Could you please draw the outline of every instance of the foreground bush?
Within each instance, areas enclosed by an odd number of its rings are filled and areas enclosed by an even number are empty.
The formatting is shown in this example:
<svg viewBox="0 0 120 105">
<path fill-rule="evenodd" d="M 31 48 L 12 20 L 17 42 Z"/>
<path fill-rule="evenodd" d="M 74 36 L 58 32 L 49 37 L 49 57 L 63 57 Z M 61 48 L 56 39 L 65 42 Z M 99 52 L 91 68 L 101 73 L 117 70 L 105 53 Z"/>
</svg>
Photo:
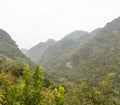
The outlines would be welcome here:
<svg viewBox="0 0 120 105">
<path fill-rule="evenodd" d="M 10 79 L 10 78 L 14 78 L 8 73 L 9 74 L 1 73 L 0 76 L 0 105 L 120 105 L 120 96 L 119 91 L 120 89 L 115 86 L 114 85 L 114 81 L 113 83 L 112 79 L 115 75 L 115 73 L 109 73 L 104 80 L 100 82 L 98 86 L 91 86 L 84 80 L 82 80 L 80 86 L 77 87 L 69 90 L 68 89 L 65 95 L 65 89 L 63 86 L 59 86 L 56 88 L 51 89 L 44 87 L 43 82 L 42 72 L 42 68 L 37 67 L 34 71 L 34 73 L 31 73 L 29 69 L 29 67 L 26 67 L 23 73 L 23 76 L 13 83 L 14 79 Z"/>
<path fill-rule="evenodd" d="M 13 84 L 2 77 L 1 78 L 2 83 L 1 86 L 0 101 L 0 105 L 63 105 L 64 101 L 64 95 L 65 91 L 64 87 L 60 86 L 59 87 L 54 89 L 55 90 L 50 90 L 44 87 L 43 86 L 42 70 L 43 69 L 38 67 L 34 72 L 35 73 L 31 74 L 28 67 L 27 66 L 23 74 L 23 77 L 17 81 L 18 82 Z"/>
</svg>

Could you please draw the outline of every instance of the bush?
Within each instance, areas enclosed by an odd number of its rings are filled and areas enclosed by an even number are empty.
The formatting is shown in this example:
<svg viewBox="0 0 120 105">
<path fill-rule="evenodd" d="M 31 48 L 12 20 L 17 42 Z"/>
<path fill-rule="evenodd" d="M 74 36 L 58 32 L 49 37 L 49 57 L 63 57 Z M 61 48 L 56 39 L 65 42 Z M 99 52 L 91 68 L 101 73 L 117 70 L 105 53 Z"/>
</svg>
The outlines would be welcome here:
<svg viewBox="0 0 120 105">
<path fill-rule="evenodd" d="M 42 69 L 42 68 L 37 67 L 32 75 L 31 72 L 30 74 L 29 67 L 27 66 L 24 71 L 23 76 L 23 78 L 18 80 L 15 84 L 12 84 L 3 78 L 1 77 L 2 84 L 1 87 L 0 101 L 0 105 L 63 105 L 64 101 L 64 94 L 65 90 L 64 87 L 60 86 L 58 89 L 50 90 L 47 88 L 43 87 Z"/>
</svg>

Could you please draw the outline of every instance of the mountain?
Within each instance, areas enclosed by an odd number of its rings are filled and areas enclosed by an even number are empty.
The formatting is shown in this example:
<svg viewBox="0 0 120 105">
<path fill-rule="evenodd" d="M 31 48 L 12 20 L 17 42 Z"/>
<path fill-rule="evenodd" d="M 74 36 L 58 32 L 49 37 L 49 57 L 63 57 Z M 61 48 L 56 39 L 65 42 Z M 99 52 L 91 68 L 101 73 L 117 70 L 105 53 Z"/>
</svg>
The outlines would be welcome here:
<svg viewBox="0 0 120 105">
<path fill-rule="evenodd" d="M 21 52 L 15 43 L 11 38 L 8 33 L 3 30 L 0 30 L 0 54 L 2 54 L 12 59 L 16 59 L 16 55 L 18 57 L 24 58 L 25 56 L 25 55 L 21 53 Z"/>
<path fill-rule="evenodd" d="M 4 68 L 8 69 L 8 65 L 9 66 L 13 64 L 17 65 L 21 66 L 19 65 L 25 66 L 26 64 L 30 64 L 30 66 L 33 66 L 34 65 L 32 61 L 23 54 L 12 39 L 8 33 L 1 29 L 0 30 L 0 68 L 1 68 L 0 70 L 3 70 L 3 68 L 6 69 Z"/>
<path fill-rule="evenodd" d="M 29 49 L 26 49 L 22 48 L 21 50 L 23 54 L 26 54 L 28 50 Z"/>
<path fill-rule="evenodd" d="M 77 31 L 72 32 L 64 37 L 62 40 L 66 40 L 70 39 L 74 40 L 78 39 L 83 36 L 88 34 L 88 32 L 80 30 L 75 30 Z"/>
<path fill-rule="evenodd" d="M 62 39 L 58 41 L 50 40 L 48 40 L 48 41 L 44 43 L 40 43 L 29 50 L 26 55 L 32 59 L 36 64 L 45 66 L 48 65 L 48 64 L 53 62 L 61 56 L 65 55 L 63 54 L 67 54 L 67 53 L 72 51 L 76 48 L 78 47 L 76 46 L 80 46 L 84 43 L 86 43 L 89 36 L 88 32 L 82 31 L 75 31 L 71 33 L 66 36 Z"/>
<path fill-rule="evenodd" d="M 119 43 L 120 31 L 120 18 L 118 18 L 116 19 L 111 22 L 106 24 L 104 28 L 101 29 L 96 33 L 96 37 L 92 40 L 90 41 L 84 46 L 76 52 L 73 56 L 73 58 L 77 55 L 79 54 L 79 57 L 76 58 L 79 58 L 78 63 L 78 64 L 82 61 L 88 59 L 90 57 L 97 55 L 101 53 L 110 53 L 114 51 L 115 49 L 115 51 L 119 50 L 119 45 L 118 41 Z M 81 56 L 83 57 L 80 57 Z"/>
<path fill-rule="evenodd" d="M 99 28 L 95 30 L 90 33 L 88 33 L 84 31 L 76 31 L 71 33 L 67 35 L 62 39 L 58 41 L 57 41 L 50 45 L 44 48 L 45 43 L 41 43 L 36 46 L 30 49 L 34 49 L 28 52 L 30 53 L 32 51 L 33 54 L 37 52 L 39 48 L 39 52 L 40 51 L 37 55 L 35 59 L 32 55 L 32 58 L 29 54 L 28 56 L 35 61 L 38 65 L 42 65 L 45 69 L 49 76 L 60 82 L 64 82 L 69 81 L 78 83 L 81 79 L 86 79 L 90 84 L 95 85 L 100 80 L 106 75 L 111 72 L 116 73 L 116 78 L 115 76 L 114 82 L 119 83 L 120 77 L 120 62 L 119 64 L 120 58 L 120 17 L 118 17 L 118 18 L 106 24 L 103 28 Z"/>
<path fill-rule="evenodd" d="M 120 17 L 111 22 L 107 23 L 104 28 L 103 28 L 99 31 L 96 33 L 96 37 L 90 41 L 75 53 L 69 59 L 72 63 L 74 67 L 73 69 L 75 70 L 74 72 L 76 78 L 75 79 L 79 78 L 81 74 L 81 78 L 87 77 L 87 78 L 89 81 L 98 80 L 97 78 L 101 78 L 107 74 L 107 73 L 111 72 L 115 72 L 116 74 L 117 81 L 119 82 L 120 78 L 119 74 L 120 74 L 119 64 L 120 58 Z M 75 72 L 79 72 L 79 74 L 78 76 Z M 71 74 L 74 78 L 73 73 Z"/>
<path fill-rule="evenodd" d="M 98 81 L 103 79 L 104 76 L 111 72 L 116 73 L 116 76 L 114 80 L 115 83 L 119 84 L 120 76 L 120 62 L 119 64 L 120 58 L 120 17 L 108 23 L 104 27 L 100 29 L 95 32 L 90 33 L 92 34 L 95 33 L 95 37 L 92 39 L 90 39 L 90 40 L 71 55 L 67 57 L 68 58 L 64 61 L 59 62 L 59 64 L 54 64 L 54 66 L 50 67 L 50 65 L 47 69 L 51 76 L 58 79 L 61 81 L 61 77 L 63 81 L 74 81 L 79 82 L 81 78 L 82 79 L 86 79 L 90 84 L 94 85 L 99 82 Z M 66 65 L 68 66 L 70 67 L 66 67 Z"/>
<path fill-rule="evenodd" d="M 48 39 L 50 40 L 46 40 L 48 41 L 43 43 L 44 42 L 42 42 L 33 47 L 29 50 L 27 51 L 26 56 L 30 57 L 36 64 L 40 64 L 36 61 L 41 58 L 41 57 L 44 53 L 45 50 L 50 46 L 56 43 L 55 42 L 53 39 Z"/>
</svg>

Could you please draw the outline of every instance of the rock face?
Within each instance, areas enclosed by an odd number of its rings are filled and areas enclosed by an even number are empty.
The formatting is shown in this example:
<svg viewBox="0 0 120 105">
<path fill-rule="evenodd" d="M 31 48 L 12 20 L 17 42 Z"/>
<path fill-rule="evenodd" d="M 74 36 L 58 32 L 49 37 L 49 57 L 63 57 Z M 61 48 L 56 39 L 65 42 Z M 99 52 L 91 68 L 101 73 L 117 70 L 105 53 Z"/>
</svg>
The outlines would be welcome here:
<svg viewBox="0 0 120 105">
<path fill-rule="evenodd" d="M 68 62 L 67 61 L 66 66 L 68 69 L 72 69 L 73 68 L 72 63 L 73 62 Z"/>
</svg>

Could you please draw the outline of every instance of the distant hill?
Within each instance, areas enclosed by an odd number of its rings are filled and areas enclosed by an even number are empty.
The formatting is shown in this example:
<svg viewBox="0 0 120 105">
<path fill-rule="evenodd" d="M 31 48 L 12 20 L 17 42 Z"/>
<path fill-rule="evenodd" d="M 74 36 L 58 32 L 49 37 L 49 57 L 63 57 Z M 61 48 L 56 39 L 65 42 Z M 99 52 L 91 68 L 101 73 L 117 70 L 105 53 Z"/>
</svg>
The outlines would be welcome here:
<svg viewBox="0 0 120 105">
<path fill-rule="evenodd" d="M 26 55 L 32 59 L 36 64 L 40 64 L 36 61 L 38 61 L 44 53 L 47 48 L 52 45 L 56 43 L 53 39 L 48 39 L 50 40 L 46 40 L 48 41 L 43 43 L 44 42 L 42 42 L 33 47 L 29 50 L 27 51 Z"/>
<path fill-rule="evenodd" d="M 21 50 L 23 54 L 26 54 L 28 50 L 29 49 L 26 49 L 22 48 Z"/>
<path fill-rule="evenodd" d="M 61 56 L 63 56 L 63 55 L 68 53 L 76 49 L 76 48 L 81 46 L 82 44 L 87 42 L 87 38 L 89 37 L 88 34 L 88 32 L 82 31 L 75 31 L 71 33 L 66 36 L 62 39 L 58 41 L 50 40 L 48 40 L 48 41 L 44 43 L 40 43 L 29 50 L 26 55 L 32 59 L 36 64 L 40 65 L 44 65 L 44 66 L 48 65 L 48 64 L 53 62 Z"/>
<path fill-rule="evenodd" d="M 112 72 L 116 72 L 117 74 L 116 81 L 118 82 L 120 79 L 120 68 L 119 70 L 120 62 L 119 64 L 120 58 L 120 17 L 108 23 L 103 28 L 99 28 L 90 33 L 88 33 L 84 31 L 76 31 L 69 34 L 59 41 L 57 41 L 50 45 L 45 48 L 44 51 L 39 47 L 38 46 L 42 46 L 46 43 L 41 43 L 37 46 L 33 47 L 33 48 L 37 48 L 37 50 L 35 49 L 33 50 L 33 54 L 39 50 L 40 52 L 40 56 L 38 52 L 37 56 L 37 59 L 33 57 L 31 57 L 36 63 L 43 66 L 49 75 L 57 80 L 62 81 L 74 81 L 79 82 L 79 80 L 83 78 L 88 80 L 92 84 L 94 84 L 98 82 L 98 80 L 103 78 L 107 73 Z"/>
<path fill-rule="evenodd" d="M 24 58 L 25 56 L 25 55 L 21 53 L 21 52 L 15 43 L 11 38 L 8 33 L 3 30 L 0 30 L 0 54 L 2 54 L 12 59 L 16 59 L 16 55 L 18 57 Z"/>
<path fill-rule="evenodd" d="M 97 55 L 101 53 L 110 53 L 114 52 L 115 49 L 115 51 L 119 50 L 119 45 L 118 41 L 119 43 L 120 31 L 120 18 L 118 18 L 116 19 L 111 22 L 106 24 L 105 27 L 100 30 L 96 33 L 96 37 L 92 40 L 91 40 L 85 45 L 75 53 L 74 54 L 72 58 L 73 58 L 77 55 L 78 55 L 80 56 L 76 58 L 80 59 L 78 60 L 78 64 L 80 64 L 80 62 L 89 58 L 90 57 Z"/>
<path fill-rule="evenodd" d="M 120 17 L 108 23 L 104 27 L 98 30 L 96 31 L 98 32 L 93 31 L 91 34 L 95 33 L 95 34 L 94 38 L 89 40 L 89 41 L 72 54 L 70 56 L 69 55 L 65 61 L 62 61 L 62 60 L 56 63 L 50 67 L 49 65 L 48 70 L 48 72 L 54 77 L 59 79 L 60 78 L 64 78 L 63 80 L 67 81 L 66 80 L 79 82 L 81 78 L 82 79 L 86 79 L 90 83 L 94 85 L 101 79 L 102 80 L 104 76 L 111 72 L 115 72 L 116 73 L 115 82 L 119 83 L 120 77 L 120 68 L 119 70 L 120 64 L 120 24 Z M 70 67 L 66 67 L 66 65 L 68 66 Z"/>
<path fill-rule="evenodd" d="M 105 26 L 96 33 L 96 37 L 95 37 L 86 44 L 83 46 L 71 56 L 67 59 L 69 63 L 70 61 L 71 63 L 72 69 L 68 71 L 65 68 L 65 65 L 62 65 L 63 68 L 64 66 L 64 69 L 60 69 L 61 71 L 59 74 L 61 73 L 62 76 L 66 77 L 67 74 L 67 80 L 75 80 L 78 82 L 80 79 L 81 78 L 87 79 L 91 84 L 94 84 L 98 82 L 100 78 L 102 80 L 104 76 L 111 72 L 117 73 L 116 74 L 115 81 L 113 82 L 117 82 L 117 85 L 120 81 L 120 68 L 119 70 L 120 65 L 119 60 L 120 62 L 120 17 L 105 25 Z M 63 75 L 63 70 L 65 71 Z M 57 75 L 58 77 L 58 74 Z"/>
<path fill-rule="evenodd" d="M 68 40 L 69 39 L 76 40 L 83 36 L 88 34 L 88 32 L 80 30 L 78 30 L 73 32 L 72 32 L 64 37 L 62 40 Z"/>
</svg>

